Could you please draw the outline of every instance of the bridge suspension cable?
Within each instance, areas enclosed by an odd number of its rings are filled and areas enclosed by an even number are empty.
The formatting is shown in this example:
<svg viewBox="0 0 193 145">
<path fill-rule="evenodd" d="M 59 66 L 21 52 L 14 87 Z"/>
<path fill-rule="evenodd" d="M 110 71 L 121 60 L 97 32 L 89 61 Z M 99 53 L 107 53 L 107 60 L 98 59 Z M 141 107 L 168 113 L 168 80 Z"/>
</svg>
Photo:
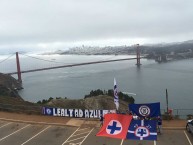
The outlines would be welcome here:
<svg viewBox="0 0 193 145">
<path fill-rule="evenodd" d="M 48 70 L 61 68 L 70 67 L 80 66 L 94 64 L 104 63 L 111 62 L 120 61 L 129 60 L 133 60 L 137 58 L 126 58 L 124 59 L 119 59 L 113 60 L 99 61 L 88 62 L 80 63 L 66 65 L 51 67 L 43 68 L 31 70 L 21 71 L 21 73 L 26 73 L 39 71 Z M 19 72 L 13 72 L 11 73 L 6 73 L 12 75 L 14 74 L 16 74 Z M 143 58 L 145 57 L 140 57 Z"/>
<path fill-rule="evenodd" d="M 6 58 L 4 60 L 0 61 L 0 63 L 2 63 L 10 58 L 14 55 L 16 54 L 14 53 L 12 54 Z"/>
<path fill-rule="evenodd" d="M 35 59 L 44 61 L 48 62 L 61 63 L 63 62 L 52 61 L 54 60 L 48 60 L 36 57 L 32 56 L 26 54 L 20 53 L 21 54 L 28 57 Z"/>
<path fill-rule="evenodd" d="M 57 61 L 49 60 L 36 57 L 32 56 L 26 54 L 20 53 L 21 55 L 29 57 L 35 59 L 43 61 L 56 63 L 65 64 L 77 64 L 75 63 L 65 63 Z M 113 60 L 111 59 L 117 57 L 113 55 L 113 56 L 110 57 L 105 59 L 100 59 L 97 61 L 104 61 Z"/>
<path fill-rule="evenodd" d="M 69 64 L 64 64 L 64 63 L 51 60 L 44 59 L 32 56 L 26 54 L 20 53 L 21 54 L 25 56 L 30 57 L 34 59 L 35 59 L 48 62 L 60 63 L 62 65 L 57 66 L 47 67 L 44 66 L 43 68 L 35 69 L 30 69 L 23 71 L 20 70 L 19 56 L 17 51 L 16 54 L 16 58 L 17 68 L 17 72 L 8 73 L 6 73 L 10 75 L 17 74 L 18 74 L 18 81 L 21 82 L 22 82 L 21 75 L 21 73 L 26 73 L 39 71 L 55 69 L 69 67 L 81 66 L 86 65 L 95 64 L 111 62 L 119 61 L 130 60 L 137 59 L 137 62 L 141 62 L 140 61 L 141 58 L 145 58 L 146 57 L 141 57 L 139 51 L 136 52 L 138 52 L 137 54 L 137 58 L 129 58 L 119 59 L 121 58 L 117 59 L 111 59 L 115 57 L 114 55 L 109 58 L 105 60 L 104 59 L 102 60 L 97 60 L 99 61 L 96 60 L 88 62 L 77 63 L 71 64 L 73 63 Z M 13 53 L 12 55 L 5 59 L 0 62 L 1 63 L 5 61 L 14 55 Z M 141 64 L 139 63 L 138 63 L 136 64 L 139 65 Z"/>
</svg>

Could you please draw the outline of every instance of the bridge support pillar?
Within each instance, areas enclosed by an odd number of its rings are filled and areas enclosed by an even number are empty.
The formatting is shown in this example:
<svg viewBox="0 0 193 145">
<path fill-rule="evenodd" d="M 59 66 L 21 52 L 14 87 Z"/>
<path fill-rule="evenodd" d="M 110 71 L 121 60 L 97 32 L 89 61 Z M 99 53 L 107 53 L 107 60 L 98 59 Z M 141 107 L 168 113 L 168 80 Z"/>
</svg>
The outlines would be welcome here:
<svg viewBox="0 0 193 145">
<path fill-rule="evenodd" d="M 141 65 L 140 60 L 140 51 L 139 44 L 137 44 L 136 49 L 136 55 L 137 61 L 136 65 L 139 67 Z"/>
<path fill-rule="evenodd" d="M 20 65 L 18 52 L 16 52 L 16 61 L 17 67 L 18 81 L 21 82 L 22 82 L 21 75 Z"/>
</svg>

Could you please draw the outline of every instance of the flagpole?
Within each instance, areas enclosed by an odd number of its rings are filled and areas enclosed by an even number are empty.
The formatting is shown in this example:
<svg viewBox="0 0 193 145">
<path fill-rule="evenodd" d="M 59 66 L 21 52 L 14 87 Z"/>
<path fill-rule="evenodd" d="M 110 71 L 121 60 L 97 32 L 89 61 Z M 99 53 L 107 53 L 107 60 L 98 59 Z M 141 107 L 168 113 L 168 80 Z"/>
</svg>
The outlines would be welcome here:
<svg viewBox="0 0 193 145">
<path fill-rule="evenodd" d="M 166 88 L 166 102 L 167 112 L 167 116 L 169 114 L 168 109 L 168 92 Z"/>
<path fill-rule="evenodd" d="M 122 138 L 122 140 L 120 145 L 122 145 L 124 140 Z"/>
</svg>

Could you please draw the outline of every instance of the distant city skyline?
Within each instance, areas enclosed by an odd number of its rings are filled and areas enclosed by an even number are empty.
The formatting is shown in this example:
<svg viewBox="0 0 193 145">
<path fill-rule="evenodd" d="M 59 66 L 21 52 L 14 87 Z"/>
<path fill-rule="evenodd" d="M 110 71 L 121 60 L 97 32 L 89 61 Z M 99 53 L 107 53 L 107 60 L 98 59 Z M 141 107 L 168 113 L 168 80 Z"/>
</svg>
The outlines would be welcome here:
<svg viewBox="0 0 193 145">
<path fill-rule="evenodd" d="M 150 0 L 141 0 L 137 1 L 129 0 L 110 0 L 112 1 L 104 0 L 56 0 L 40 0 L 42 1 L 34 0 L 16 0 L 14 1 L 0 0 L 0 53 L 5 53 L 15 51 L 52 51 L 60 49 L 64 50 L 73 47 L 85 45 L 86 46 L 98 46 L 102 47 L 107 46 L 113 46 L 141 44 L 145 44 L 166 43 L 187 41 L 193 39 L 193 0 L 164 0 L 160 1 Z"/>
</svg>

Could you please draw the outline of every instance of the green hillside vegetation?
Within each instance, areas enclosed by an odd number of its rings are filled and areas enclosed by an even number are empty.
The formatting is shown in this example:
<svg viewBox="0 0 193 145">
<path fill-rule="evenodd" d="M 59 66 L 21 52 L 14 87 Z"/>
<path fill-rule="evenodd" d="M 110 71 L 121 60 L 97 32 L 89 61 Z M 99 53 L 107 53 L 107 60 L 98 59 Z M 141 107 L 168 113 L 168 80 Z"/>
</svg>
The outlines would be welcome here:
<svg viewBox="0 0 193 145">
<path fill-rule="evenodd" d="M 107 96 L 114 97 L 114 93 L 112 89 L 111 89 L 107 91 L 105 90 L 103 91 L 99 89 L 95 90 L 91 90 L 89 94 L 87 95 L 85 95 L 84 99 L 86 99 L 92 97 L 100 96 L 102 95 Z M 132 96 L 128 96 L 128 95 L 121 92 L 118 92 L 119 99 L 128 103 L 132 103 L 131 104 L 135 103 L 135 101 L 133 97 Z M 52 97 L 48 98 L 50 99 L 43 99 L 42 101 L 38 101 L 37 104 L 45 104 L 45 105 L 52 101 L 53 100 L 55 99 Z M 55 100 L 61 100 L 62 98 L 60 97 L 56 97 Z M 66 99 L 66 102 L 68 99 L 68 101 L 70 100 L 66 97 L 62 99 Z"/>
<path fill-rule="evenodd" d="M 50 98 L 46 100 L 44 98 L 42 101 L 38 101 L 37 103 L 48 107 L 57 107 L 69 109 L 90 109 L 109 110 L 114 110 L 116 107 L 114 103 L 114 101 L 113 90 L 103 91 L 99 89 L 93 91 L 93 90 L 87 95 L 85 95 L 84 99 L 75 99 L 63 98 L 59 97 L 54 99 L 55 98 L 50 97 Z M 136 102 L 132 96 L 128 96 L 128 95 L 121 92 L 118 93 L 120 99 L 119 102 L 119 111 L 124 112 L 126 112 L 128 109 L 128 104 Z"/>
<path fill-rule="evenodd" d="M 114 91 L 111 89 L 107 91 L 103 90 L 105 91 L 103 91 L 99 89 L 96 90 L 92 91 L 91 90 L 90 94 L 84 96 L 86 97 L 83 98 L 87 98 L 95 96 L 104 95 L 105 95 L 109 96 L 114 97 Z M 119 99 L 124 101 L 128 103 L 135 103 L 135 101 L 133 97 L 128 95 L 121 92 L 118 92 Z"/>
</svg>

